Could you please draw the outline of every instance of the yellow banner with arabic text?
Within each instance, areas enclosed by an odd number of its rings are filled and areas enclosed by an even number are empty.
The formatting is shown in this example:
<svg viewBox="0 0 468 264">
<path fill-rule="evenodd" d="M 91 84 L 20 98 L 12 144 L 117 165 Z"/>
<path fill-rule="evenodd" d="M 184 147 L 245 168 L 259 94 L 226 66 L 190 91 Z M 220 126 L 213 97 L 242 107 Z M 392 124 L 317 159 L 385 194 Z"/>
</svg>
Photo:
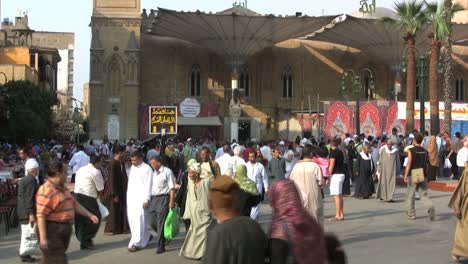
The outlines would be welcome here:
<svg viewBox="0 0 468 264">
<path fill-rule="evenodd" d="M 153 135 L 162 134 L 177 134 L 177 106 L 149 106 L 149 134 Z"/>
</svg>

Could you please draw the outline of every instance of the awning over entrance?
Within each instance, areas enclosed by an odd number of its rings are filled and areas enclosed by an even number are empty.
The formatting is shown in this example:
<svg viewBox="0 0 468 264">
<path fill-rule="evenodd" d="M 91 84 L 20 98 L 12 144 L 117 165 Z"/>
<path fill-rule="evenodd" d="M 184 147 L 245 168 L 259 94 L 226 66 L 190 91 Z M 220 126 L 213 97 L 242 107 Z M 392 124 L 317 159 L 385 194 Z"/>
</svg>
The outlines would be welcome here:
<svg viewBox="0 0 468 264">
<path fill-rule="evenodd" d="M 177 125 L 180 126 L 221 126 L 223 125 L 219 117 L 217 116 L 212 116 L 210 117 L 178 117 L 177 120 Z"/>
<path fill-rule="evenodd" d="M 215 14 L 199 12 L 179 12 L 167 9 L 159 8 L 151 27 L 146 33 L 177 38 L 188 41 L 209 49 L 213 51 L 217 54 L 225 58 L 228 64 L 243 64 L 247 58 L 262 50 L 275 44 L 286 40 L 300 37 L 313 32 L 332 21 L 337 16 L 328 16 L 316 17 L 300 16 L 280 17 L 271 15 L 265 16 L 259 15 L 253 12 L 240 12 L 235 10 L 231 13 L 224 12 Z"/>
<path fill-rule="evenodd" d="M 328 42 L 351 47 L 359 49 L 373 59 L 390 66 L 400 65 L 405 48 L 404 42 L 402 38 L 404 34 L 403 30 L 396 29 L 384 24 L 380 19 L 359 18 L 347 15 L 343 15 L 333 20 L 332 22 L 321 29 L 305 37 L 305 39 Z M 418 55 L 421 55 L 430 48 L 430 42 L 428 35 L 432 29 L 428 26 L 416 35 L 416 47 L 418 51 Z M 468 39 L 468 24 L 453 24 L 453 39 L 455 45 L 464 40 Z"/>
</svg>

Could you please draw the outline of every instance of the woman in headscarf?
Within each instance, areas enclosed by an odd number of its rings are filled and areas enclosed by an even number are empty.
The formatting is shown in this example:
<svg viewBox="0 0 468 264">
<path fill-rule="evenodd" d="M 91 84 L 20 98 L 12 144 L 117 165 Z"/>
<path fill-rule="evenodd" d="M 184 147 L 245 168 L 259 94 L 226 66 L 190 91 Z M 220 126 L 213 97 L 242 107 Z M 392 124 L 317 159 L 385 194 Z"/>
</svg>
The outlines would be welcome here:
<svg viewBox="0 0 468 264">
<path fill-rule="evenodd" d="M 295 183 L 289 180 L 280 180 L 271 186 L 269 193 L 269 197 L 273 211 L 273 217 L 269 235 L 270 240 L 269 255 L 270 263 L 275 264 L 295 263 L 296 264 L 307 264 L 311 263 L 318 264 L 322 264 L 327 263 L 326 246 L 323 230 L 317 220 L 308 213 L 302 205 L 302 201 Z"/>
<path fill-rule="evenodd" d="M 200 259 L 204 256 L 206 245 L 207 231 L 212 222 L 212 218 L 208 203 L 209 187 L 214 179 L 214 176 L 201 179 L 200 175 L 202 171 L 201 164 L 191 159 L 188 163 L 188 175 L 190 179 L 188 183 L 188 191 L 185 211 L 182 219 L 190 219 L 190 226 L 187 232 L 187 234 L 179 255 L 192 259 Z"/>
<path fill-rule="evenodd" d="M 427 178 L 428 182 L 437 180 L 436 179 L 436 177 L 439 165 L 438 147 L 435 136 L 431 136 L 427 151 L 428 151 L 429 155 L 429 161 L 427 173 Z"/>
<path fill-rule="evenodd" d="M 355 181 L 355 191 L 354 195 L 356 198 L 367 199 L 371 197 L 375 193 L 375 189 L 374 182 L 372 176 L 375 168 L 375 164 L 373 162 L 370 153 L 369 155 L 370 150 L 370 146 L 368 144 L 364 144 L 360 153 L 357 158 L 356 166 Z"/>
<path fill-rule="evenodd" d="M 241 189 L 240 200 L 239 202 L 240 214 L 244 216 L 250 216 L 251 211 L 252 207 L 255 207 L 260 201 L 261 197 L 258 191 L 254 182 L 248 178 L 247 173 L 247 169 L 244 164 L 240 164 L 236 167 L 236 171 L 234 179 L 239 185 Z"/>
</svg>

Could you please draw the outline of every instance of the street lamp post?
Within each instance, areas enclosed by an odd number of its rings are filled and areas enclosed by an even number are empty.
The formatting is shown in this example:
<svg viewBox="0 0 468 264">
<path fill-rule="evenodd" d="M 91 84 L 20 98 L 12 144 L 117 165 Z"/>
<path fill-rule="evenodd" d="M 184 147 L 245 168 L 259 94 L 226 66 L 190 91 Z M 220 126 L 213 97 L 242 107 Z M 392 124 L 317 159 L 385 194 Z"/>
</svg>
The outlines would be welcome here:
<svg viewBox="0 0 468 264">
<path fill-rule="evenodd" d="M 420 96 L 420 131 L 422 134 L 425 130 L 425 97 L 424 93 L 426 81 L 428 76 L 427 71 L 428 66 L 427 64 L 427 60 L 426 56 L 421 56 L 418 61 L 418 73 L 417 71 L 418 77 Z"/>
<path fill-rule="evenodd" d="M 375 86 L 374 75 L 372 71 L 368 68 L 363 68 L 359 73 L 358 75 L 353 69 L 348 69 L 343 72 L 342 81 L 342 88 L 343 92 L 346 90 L 345 79 L 350 73 L 351 77 L 351 78 L 353 82 L 353 86 L 356 98 L 355 114 L 356 120 L 355 119 L 356 130 L 356 134 L 360 134 L 360 98 L 361 90 L 362 82 L 361 84 L 362 79 L 360 75 L 364 72 L 368 72 L 370 75 L 370 85 L 371 85 L 370 89 L 371 91 L 375 91 Z"/>
</svg>

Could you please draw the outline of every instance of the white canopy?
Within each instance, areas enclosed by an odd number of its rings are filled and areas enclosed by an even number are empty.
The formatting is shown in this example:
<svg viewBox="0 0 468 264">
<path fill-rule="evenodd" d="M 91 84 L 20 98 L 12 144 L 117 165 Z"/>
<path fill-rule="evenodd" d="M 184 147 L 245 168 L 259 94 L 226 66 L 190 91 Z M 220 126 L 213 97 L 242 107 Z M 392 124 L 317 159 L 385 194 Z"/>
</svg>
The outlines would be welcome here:
<svg viewBox="0 0 468 264">
<path fill-rule="evenodd" d="M 172 37 L 188 41 L 209 49 L 213 51 L 217 54 L 225 58 L 228 64 L 236 65 L 244 63 L 247 58 L 262 50 L 275 44 L 286 40 L 300 37 L 313 32 L 332 21 L 335 16 L 310 17 L 304 16 L 279 17 L 271 15 L 265 16 L 259 15 L 254 12 L 247 9 L 243 10 L 231 9 L 232 13 L 226 11 L 215 14 L 199 12 L 180 12 L 159 8 L 151 29 L 147 32 L 152 34 Z"/>
</svg>

